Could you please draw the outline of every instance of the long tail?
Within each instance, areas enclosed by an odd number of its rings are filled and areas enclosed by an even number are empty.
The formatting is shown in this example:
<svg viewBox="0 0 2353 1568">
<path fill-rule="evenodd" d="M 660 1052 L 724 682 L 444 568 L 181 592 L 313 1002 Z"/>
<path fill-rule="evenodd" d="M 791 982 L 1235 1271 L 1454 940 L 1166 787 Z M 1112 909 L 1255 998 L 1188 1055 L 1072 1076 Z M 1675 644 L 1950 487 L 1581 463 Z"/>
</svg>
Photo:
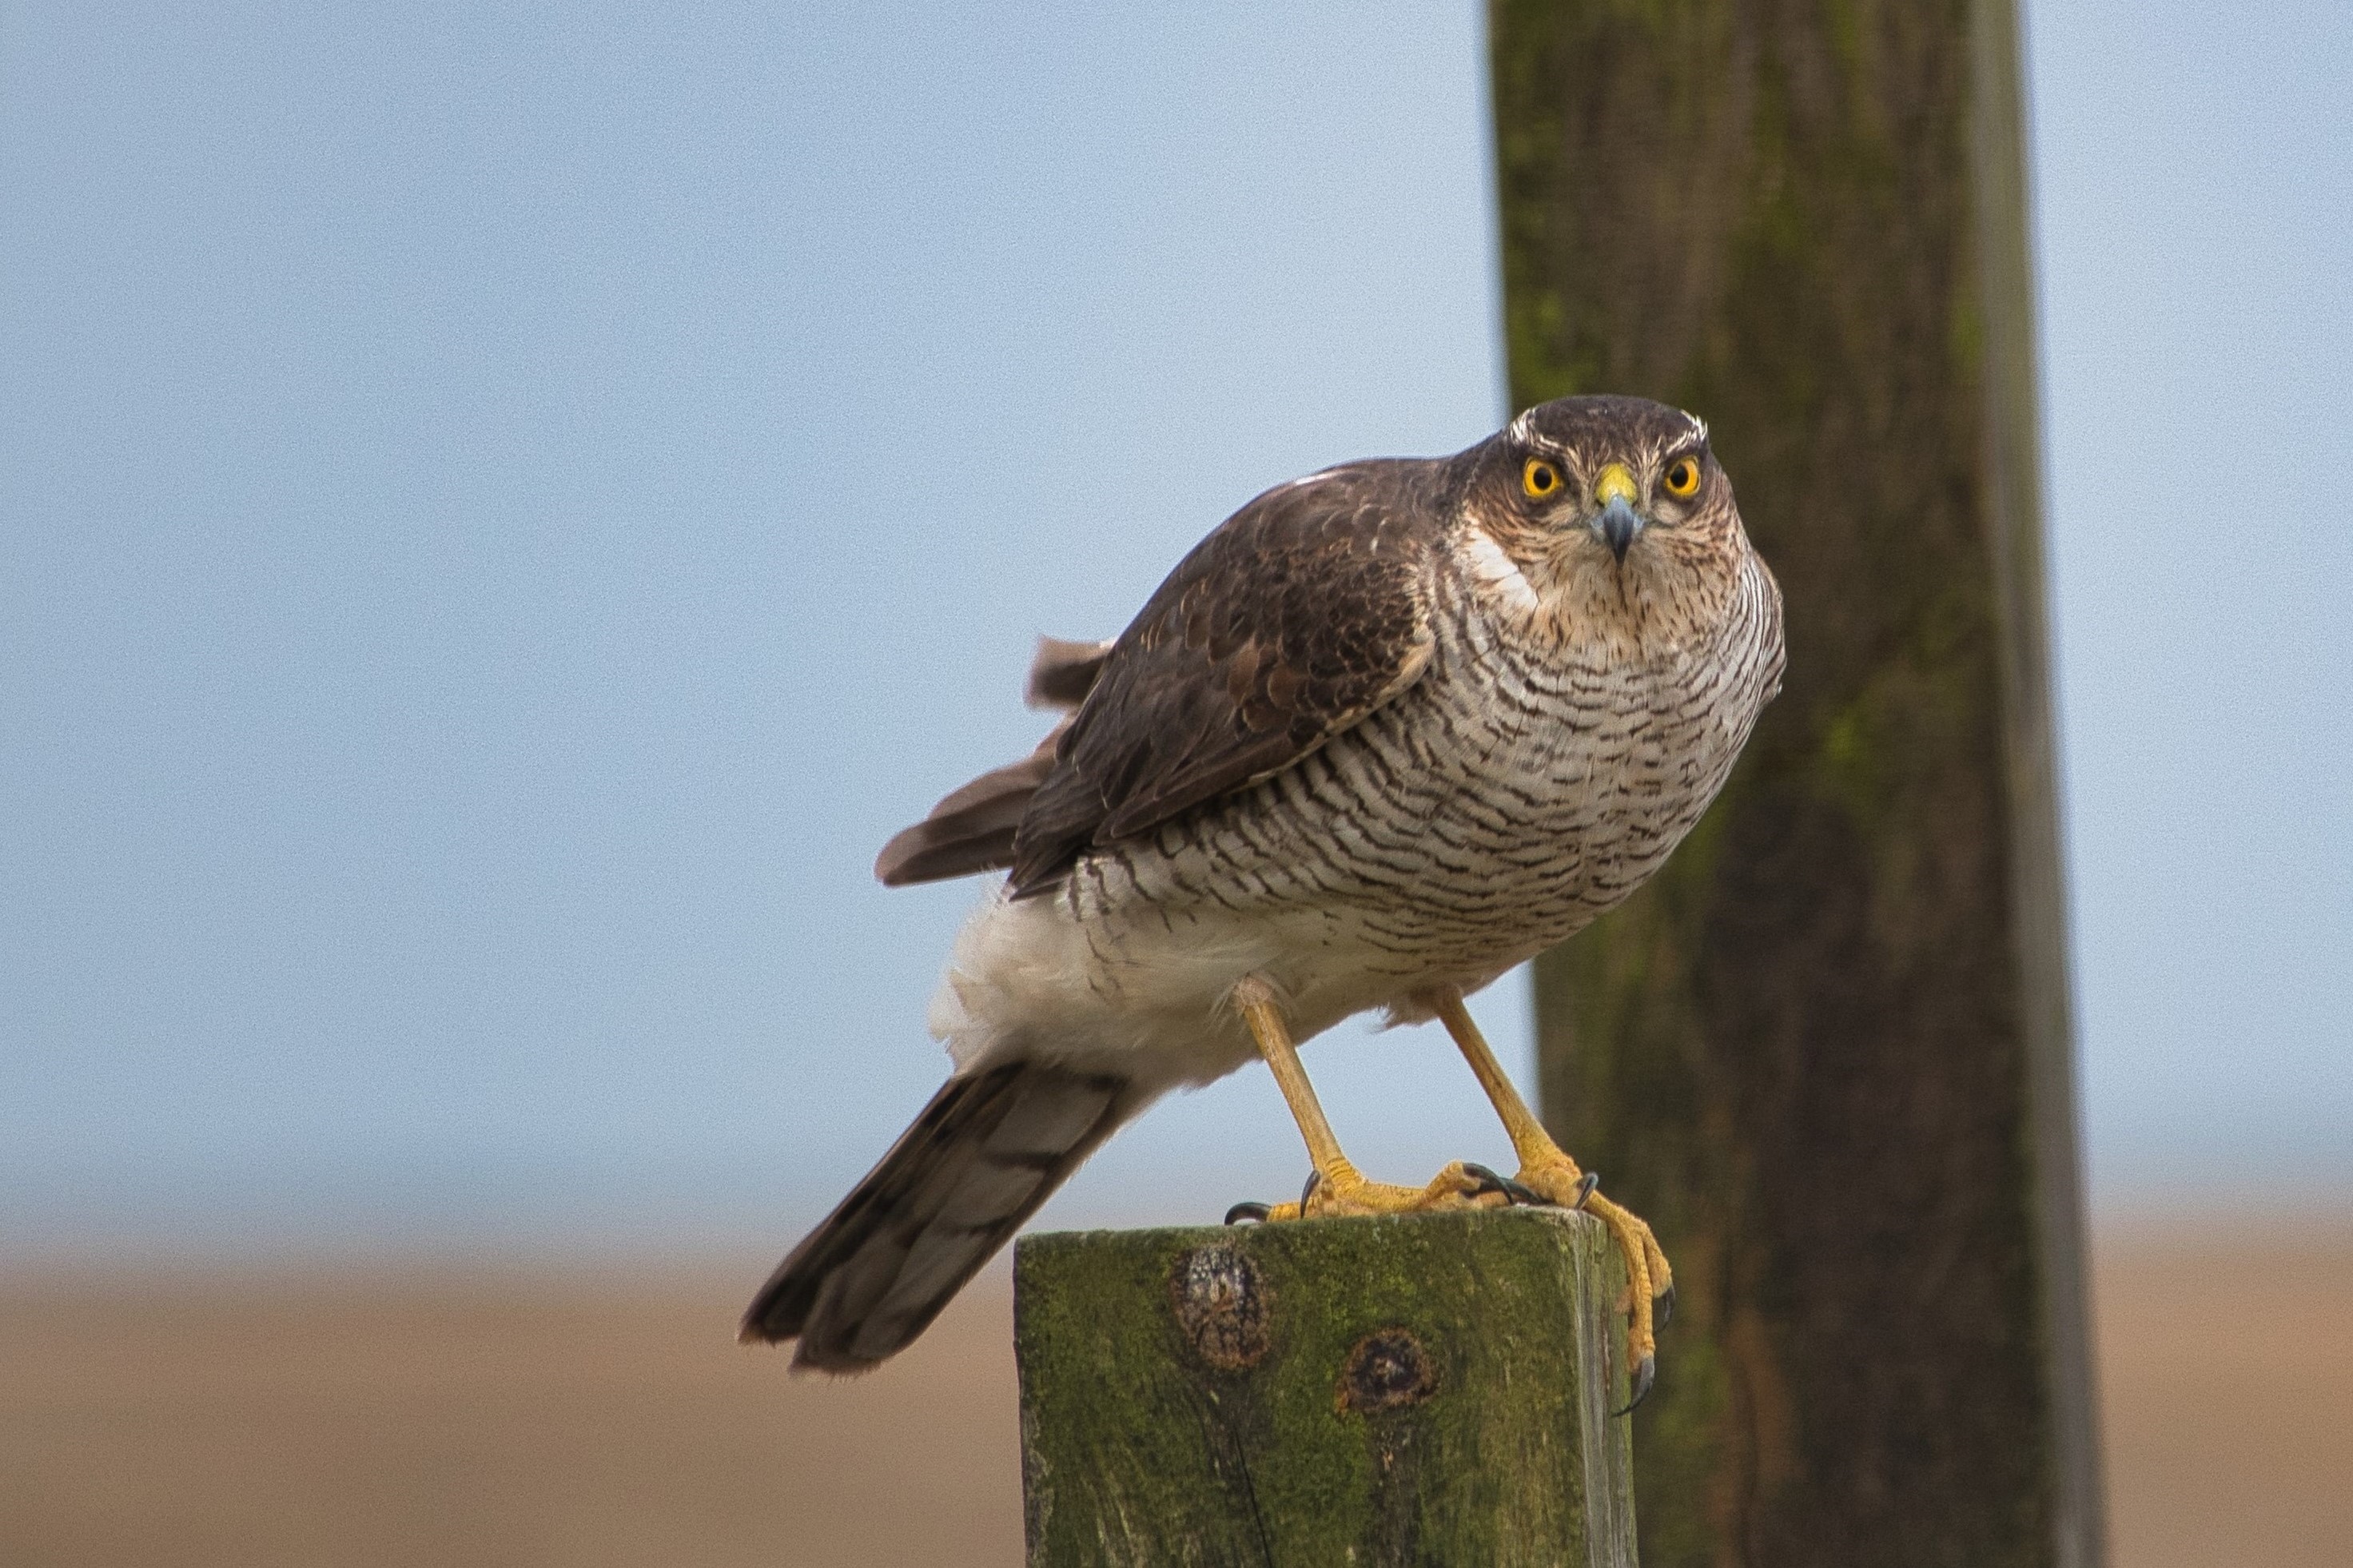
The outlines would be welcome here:
<svg viewBox="0 0 2353 1568">
<path fill-rule="evenodd" d="M 837 1372 L 867 1370 L 911 1343 L 956 1293 L 1105 1137 L 1138 1108 L 1138 1097 L 1124 1079 L 1015 1061 L 949 1079 L 877 1165 L 826 1219 L 786 1258 L 748 1307 L 740 1332 L 744 1342 L 799 1340 L 793 1365 Z"/>
</svg>

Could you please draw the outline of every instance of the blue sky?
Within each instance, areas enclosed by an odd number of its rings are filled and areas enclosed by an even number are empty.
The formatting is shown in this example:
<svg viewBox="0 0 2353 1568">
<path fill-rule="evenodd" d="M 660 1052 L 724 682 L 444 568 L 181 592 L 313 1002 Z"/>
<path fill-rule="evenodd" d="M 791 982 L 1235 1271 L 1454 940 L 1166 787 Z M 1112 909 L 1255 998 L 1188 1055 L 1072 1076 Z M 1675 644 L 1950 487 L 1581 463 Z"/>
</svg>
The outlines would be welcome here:
<svg viewBox="0 0 2353 1568">
<path fill-rule="evenodd" d="M 882 1149 L 944 1071 L 922 1007 L 971 888 L 882 891 L 867 874 L 875 847 L 940 793 L 1035 740 L 1018 687 L 1033 636 L 1113 632 L 1189 542 L 1265 484 L 1351 456 L 1456 449 L 1503 416 L 1479 20 L 1472 7 L 1200 5 L 1156 17 L 1090 7 L 349 5 L 16 6 L 0 46 L 0 1235 L 40 1249 L 788 1240 Z M 2063 752 L 2093 1187 L 2106 1207 L 2166 1204 L 2180 1182 L 2266 1204 L 2353 1194 L 2352 621 L 2353 177 L 2353 18 L 2341 8 L 2100 5 L 2030 9 Z M 1100 1157 L 1049 1218 L 1195 1218 L 1294 1186 L 1303 1161 L 1271 1087 L 1255 1071 L 1158 1111 Z M 1308 1059 L 1359 1163 L 1396 1175 L 1506 1151 L 1442 1041 L 1344 1031 Z M 1525 1062 L 1524 987 L 1507 979 L 1478 1008 Z"/>
</svg>

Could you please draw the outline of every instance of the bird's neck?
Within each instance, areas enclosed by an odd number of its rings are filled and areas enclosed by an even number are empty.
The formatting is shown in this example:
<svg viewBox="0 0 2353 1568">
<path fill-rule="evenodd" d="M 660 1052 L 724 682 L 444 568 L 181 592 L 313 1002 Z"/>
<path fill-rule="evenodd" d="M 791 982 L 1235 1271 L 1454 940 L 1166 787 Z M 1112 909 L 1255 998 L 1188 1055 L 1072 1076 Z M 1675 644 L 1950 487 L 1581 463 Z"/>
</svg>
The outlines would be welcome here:
<svg viewBox="0 0 2353 1568">
<path fill-rule="evenodd" d="M 1654 534 L 1641 540 L 1621 562 L 1583 542 L 1503 540 L 1474 526 L 1467 531 L 1460 553 L 1472 594 L 1491 619 L 1521 639 L 1553 647 L 1574 661 L 1612 663 L 1666 656 L 1710 642 L 1734 607 L 1744 540 Z"/>
</svg>

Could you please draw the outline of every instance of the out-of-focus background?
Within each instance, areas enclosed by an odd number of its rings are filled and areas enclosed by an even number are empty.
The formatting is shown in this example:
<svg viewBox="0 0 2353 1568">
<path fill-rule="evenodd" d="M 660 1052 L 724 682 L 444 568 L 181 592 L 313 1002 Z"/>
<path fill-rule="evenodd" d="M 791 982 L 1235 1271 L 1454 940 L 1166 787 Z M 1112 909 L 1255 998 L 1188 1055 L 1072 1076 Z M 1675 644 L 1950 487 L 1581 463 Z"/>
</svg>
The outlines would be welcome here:
<svg viewBox="0 0 2353 1568">
<path fill-rule="evenodd" d="M 1263 486 L 1347 457 L 1459 448 L 1504 417 L 1482 32 L 1476 7 L 1200 5 L 1157 16 L 1074 6 L 71 5 L 35 3 L 0 25 L 0 1560 L 13 1563 L 803 1563 L 1016 1560 L 1019 1513 L 1002 1280 L 993 1277 L 905 1361 L 852 1385 L 799 1384 L 728 1339 L 740 1296 L 892 1138 L 944 1070 L 922 1008 L 972 886 L 882 891 L 871 853 L 940 794 L 1037 739 L 1018 691 L 1032 637 L 1112 634 L 1195 538 Z M 2067 843 L 2118 1564 L 2353 1561 L 2353 15 L 2338 5 L 2027 4 Z M 1196 1220 L 1296 1187 L 1303 1156 L 1262 1073 L 1163 1106 L 1095 1160 L 1040 1225 Z M 1309 1058 L 1354 1156 L 1386 1173 L 1506 1152 L 1475 1088 L 1440 1041 L 1343 1029 Z M 1525 1070 L 1526 1000 L 1515 976 L 1474 1005 Z"/>
</svg>

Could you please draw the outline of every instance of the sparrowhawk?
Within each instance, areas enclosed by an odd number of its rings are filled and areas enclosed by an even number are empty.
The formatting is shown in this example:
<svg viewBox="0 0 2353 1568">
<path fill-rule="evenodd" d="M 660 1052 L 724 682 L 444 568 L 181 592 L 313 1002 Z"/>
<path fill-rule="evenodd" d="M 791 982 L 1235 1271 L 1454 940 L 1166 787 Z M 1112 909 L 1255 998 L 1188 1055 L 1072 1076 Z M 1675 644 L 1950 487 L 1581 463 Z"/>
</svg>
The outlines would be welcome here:
<svg viewBox="0 0 2353 1568">
<path fill-rule="evenodd" d="M 881 1163 L 778 1268 L 745 1314 L 746 1340 L 799 1340 L 796 1364 L 844 1372 L 872 1365 L 905 1346 L 1095 1147 L 1161 1094 L 1266 1060 L 1304 1137 L 1314 1172 L 1300 1203 L 1240 1207 L 1268 1220 L 1538 1201 L 1585 1204 L 1616 1236 L 1632 1283 L 1629 1352 L 1638 1395 L 1651 1375 L 1654 1319 L 1672 1300 L 1669 1267 L 1645 1224 L 1602 1196 L 1529 1112 L 1466 1013 L 1461 999 L 1627 899 L 1688 833 L 1724 782 L 1783 669 L 1780 594 L 1748 540 L 1700 419 L 1647 400 L 1593 395 L 1533 406 L 1495 436 L 1451 458 L 1347 463 L 1267 490 L 1189 552 L 1116 640 L 1041 645 L 1030 697 L 1067 714 L 1032 755 L 958 789 L 883 849 L 876 871 L 889 885 L 1005 870 L 962 932 L 929 1019 L 954 1058 L 954 1074 Z M 1396 1022 L 1442 1020 L 1503 1118 L 1522 1167 L 1511 1181 L 1458 1163 L 1420 1188 L 1368 1182 L 1344 1156 L 1300 1065 L 1294 1043 L 1376 1008 Z"/>
</svg>

